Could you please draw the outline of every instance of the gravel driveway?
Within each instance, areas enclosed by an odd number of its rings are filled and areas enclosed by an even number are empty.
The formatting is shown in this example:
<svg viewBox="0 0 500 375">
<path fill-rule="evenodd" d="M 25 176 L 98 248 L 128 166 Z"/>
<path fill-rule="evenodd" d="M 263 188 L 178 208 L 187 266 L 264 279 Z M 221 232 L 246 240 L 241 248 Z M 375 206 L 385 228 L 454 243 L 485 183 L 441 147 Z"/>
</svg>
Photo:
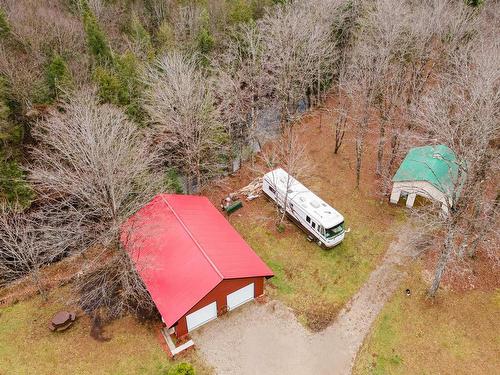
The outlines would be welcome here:
<svg viewBox="0 0 500 375">
<path fill-rule="evenodd" d="M 369 279 L 342 312 L 334 323 L 322 332 L 314 334 L 306 330 L 297 320 L 291 310 L 277 300 L 263 305 L 252 302 L 226 315 L 192 333 L 192 337 L 199 352 L 215 369 L 217 374 L 224 375 L 266 375 L 349 374 L 356 354 L 376 317 L 387 300 L 397 288 L 404 274 L 401 267 L 413 254 L 413 249 L 408 243 L 408 228 L 405 228 L 397 241 L 393 242 L 380 266 L 370 275 Z"/>
</svg>

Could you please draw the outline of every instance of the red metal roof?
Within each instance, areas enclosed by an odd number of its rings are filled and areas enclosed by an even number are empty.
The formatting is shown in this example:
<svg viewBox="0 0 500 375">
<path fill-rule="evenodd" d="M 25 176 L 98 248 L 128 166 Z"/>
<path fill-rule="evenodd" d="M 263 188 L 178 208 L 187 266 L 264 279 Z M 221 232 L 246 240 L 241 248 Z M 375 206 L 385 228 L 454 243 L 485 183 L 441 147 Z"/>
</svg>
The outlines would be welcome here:
<svg viewBox="0 0 500 375">
<path fill-rule="evenodd" d="M 164 321 L 169 327 L 174 324 L 224 279 L 266 276 L 273 276 L 271 269 L 264 263 L 206 197 L 183 195 L 162 194 L 157 196 L 128 220 L 122 231 L 122 240 Z"/>
</svg>

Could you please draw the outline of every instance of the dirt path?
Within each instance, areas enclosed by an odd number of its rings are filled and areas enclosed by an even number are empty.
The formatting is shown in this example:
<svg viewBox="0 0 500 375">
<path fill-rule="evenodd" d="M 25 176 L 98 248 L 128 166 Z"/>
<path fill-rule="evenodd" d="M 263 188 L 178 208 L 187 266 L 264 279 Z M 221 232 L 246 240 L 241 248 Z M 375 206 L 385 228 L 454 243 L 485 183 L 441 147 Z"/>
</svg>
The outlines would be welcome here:
<svg viewBox="0 0 500 375">
<path fill-rule="evenodd" d="M 273 301 L 264 305 L 253 303 L 225 316 L 193 333 L 193 339 L 200 353 L 215 369 L 217 374 L 236 374 L 240 375 L 253 374 L 301 374 L 349 374 L 355 357 L 374 320 L 389 297 L 397 288 L 404 275 L 403 266 L 413 254 L 413 250 L 409 243 L 408 228 L 404 229 L 397 240 L 390 247 L 379 267 L 370 275 L 369 279 L 341 313 L 335 322 L 325 330 L 314 335 L 303 327 L 288 308 L 278 301 Z"/>
</svg>

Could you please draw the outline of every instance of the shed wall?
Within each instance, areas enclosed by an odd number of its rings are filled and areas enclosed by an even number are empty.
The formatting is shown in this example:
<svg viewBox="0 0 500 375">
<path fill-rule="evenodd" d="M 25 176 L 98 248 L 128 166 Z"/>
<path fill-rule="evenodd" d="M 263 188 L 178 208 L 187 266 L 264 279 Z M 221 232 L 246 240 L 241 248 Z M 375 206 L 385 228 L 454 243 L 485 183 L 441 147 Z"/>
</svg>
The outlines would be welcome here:
<svg viewBox="0 0 500 375">
<path fill-rule="evenodd" d="M 404 182 L 394 182 L 391 197 L 391 203 L 397 203 L 400 197 L 401 192 L 404 191 L 410 194 L 414 193 L 415 194 L 440 202 L 444 205 L 443 210 L 446 210 L 447 205 L 446 202 L 447 199 L 445 195 L 433 185 L 425 181 L 406 181 Z"/>
</svg>

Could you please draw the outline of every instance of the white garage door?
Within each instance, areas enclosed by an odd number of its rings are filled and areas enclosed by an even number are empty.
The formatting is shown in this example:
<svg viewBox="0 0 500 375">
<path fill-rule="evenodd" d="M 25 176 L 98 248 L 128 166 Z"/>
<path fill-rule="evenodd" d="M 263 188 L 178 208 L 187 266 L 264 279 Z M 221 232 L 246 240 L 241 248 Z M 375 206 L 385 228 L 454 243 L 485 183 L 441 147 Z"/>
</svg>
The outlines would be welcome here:
<svg viewBox="0 0 500 375">
<path fill-rule="evenodd" d="M 232 310 L 241 305 L 247 302 L 252 300 L 254 297 L 254 282 L 232 293 L 227 296 L 227 305 L 229 310 Z"/>
<path fill-rule="evenodd" d="M 217 318 L 217 306 L 216 301 L 186 316 L 187 326 L 189 332 L 214 319 Z"/>
</svg>

